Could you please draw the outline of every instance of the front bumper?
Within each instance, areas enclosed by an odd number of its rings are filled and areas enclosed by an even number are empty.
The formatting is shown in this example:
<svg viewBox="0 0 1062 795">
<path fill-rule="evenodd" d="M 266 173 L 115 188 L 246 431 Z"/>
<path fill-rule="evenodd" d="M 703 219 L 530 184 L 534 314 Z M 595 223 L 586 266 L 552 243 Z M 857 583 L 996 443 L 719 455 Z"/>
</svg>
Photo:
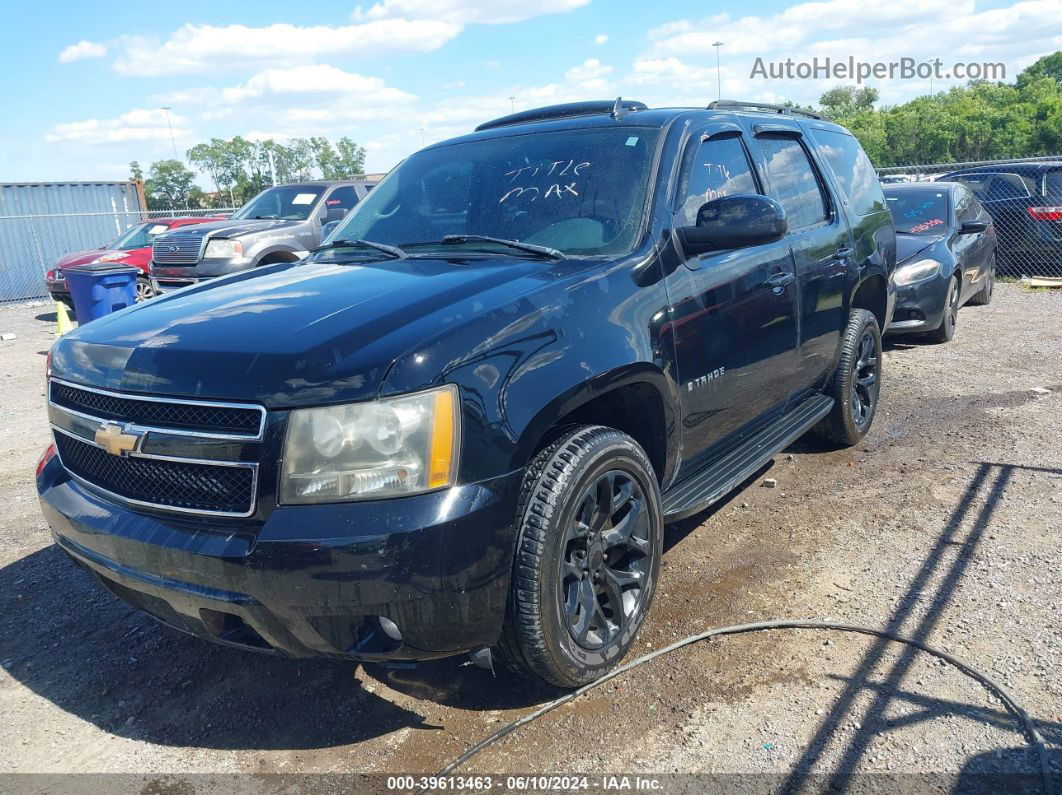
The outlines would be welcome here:
<svg viewBox="0 0 1062 795">
<path fill-rule="evenodd" d="M 54 457 L 37 480 L 41 506 L 58 546 L 118 597 L 172 626 L 215 642 L 296 657 L 325 656 L 364 660 L 412 660 L 451 655 L 493 645 L 501 634 L 512 562 L 516 503 L 521 471 L 479 483 L 413 497 L 357 503 L 276 507 L 264 522 L 203 521 L 118 506 L 71 478 Z M 397 625 L 402 639 L 393 638 L 381 616 Z"/>
<path fill-rule="evenodd" d="M 888 334 L 925 333 L 939 328 L 943 319 L 945 304 L 950 276 L 946 278 L 936 276 L 922 282 L 896 288 L 896 300 L 891 323 L 888 328 Z"/>
<path fill-rule="evenodd" d="M 161 294 L 217 277 L 246 270 L 253 266 L 253 260 L 245 257 L 225 259 L 212 258 L 200 260 L 197 264 L 186 266 L 163 265 L 151 263 L 151 285 L 157 294 Z"/>
</svg>

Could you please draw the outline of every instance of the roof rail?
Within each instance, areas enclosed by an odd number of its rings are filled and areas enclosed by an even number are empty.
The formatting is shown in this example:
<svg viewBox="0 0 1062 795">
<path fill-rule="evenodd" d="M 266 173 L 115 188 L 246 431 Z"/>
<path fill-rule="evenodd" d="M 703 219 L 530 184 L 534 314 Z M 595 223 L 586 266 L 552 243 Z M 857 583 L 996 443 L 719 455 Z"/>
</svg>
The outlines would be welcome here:
<svg viewBox="0 0 1062 795">
<path fill-rule="evenodd" d="M 781 105 L 752 101 L 728 100 L 718 100 L 709 103 L 706 109 L 715 110 L 733 110 L 744 109 L 768 111 L 786 115 L 798 115 L 820 120 L 826 120 L 826 116 L 810 111 Z"/>
<path fill-rule="evenodd" d="M 491 120 L 476 127 L 475 132 L 528 122 L 587 115 L 611 115 L 615 118 L 620 118 L 622 112 L 644 110 L 649 108 L 642 102 L 618 99 L 616 100 L 592 101 L 577 102 L 553 105 L 519 112 Z"/>
</svg>

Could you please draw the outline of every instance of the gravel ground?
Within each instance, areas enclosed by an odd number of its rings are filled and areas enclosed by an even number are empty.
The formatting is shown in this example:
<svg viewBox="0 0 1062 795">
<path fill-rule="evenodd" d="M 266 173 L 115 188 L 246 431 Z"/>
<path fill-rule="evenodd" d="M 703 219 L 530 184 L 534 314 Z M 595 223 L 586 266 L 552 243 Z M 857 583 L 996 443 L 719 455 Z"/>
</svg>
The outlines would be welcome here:
<svg viewBox="0 0 1062 795">
<path fill-rule="evenodd" d="M 965 308 L 953 343 L 930 347 L 901 338 L 887 347 L 882 403 L 871 435 L 857 448 L 827 452 L 801 441 L 720 506 L 668 528 L 661 584 L 638 649 L 646 652 L 710 627 L 783 618 L 829 620 L 887 628 L 941 647 L 1002 683 L 1033 716 L 1050 747 L 1056 774 L 1062 769 L 1062 632 L 1059 535 L 1062 519 L 1062 294 L 1001 285 L 991 306 Z M 18 335 L 0 348 L 0 506 L 0 773 L 136 773 L 148 791 L 182 793 L 212 789 L 194 774 L 253 773 L 255 788 L 289 791 L 321 787 L 321 780 L 273 778 L 261 774 L 432 773 L 485 735 L 556 695 L 452 660 L 410 670 L 285 660 L 212 646 L 153 623 L 110 597 L 54 548 L 35 501 L 32 467 L 47 438 L 43 396 L 44 353 L 51 342 L 54 316 L 48 306 L 0 307 L 0 332 Z M 975 774 L 1029 775 L 998 786 L 1038 791 L 1036 759 L 1013 716 L 980 685 L 926 653 L 861 635 L 787 630 L 718 638 L 657 659 L 504 738 L 463 767 L 462 773 L 584 773 L 599 781 L 602 774 L 745 774 L 709 781 L 751 791 L 782 785 L 850 785 L 871 781 L 920 782 L 932 789 Z M 705 780 L 676 778 L 672 787 L 703 792 Z"/>
</svg>

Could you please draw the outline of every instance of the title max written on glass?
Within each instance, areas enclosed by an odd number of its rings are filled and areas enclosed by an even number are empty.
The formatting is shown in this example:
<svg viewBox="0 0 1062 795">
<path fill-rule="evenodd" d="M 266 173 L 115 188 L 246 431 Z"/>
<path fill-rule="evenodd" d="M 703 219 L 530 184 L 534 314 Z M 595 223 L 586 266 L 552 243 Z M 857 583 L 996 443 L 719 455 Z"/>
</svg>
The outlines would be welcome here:
<svg viewBox="0 0 1062 795">
<path fill-rule="evenodd" d="M 172 626 L 216 642 L 289 656 L 411 661 L 463 654 L 568 688 L 598 679 L 624 659 L 649 613 L 661 563 L 663 523 L 696 513 L 726 495 L 793 440 L 811 431 L 832 445 L 854 445 L 872 428 L 881 382 L 881 338 L 892 312 L 896 235 L 878 180 L 859 144 L 845 129 L 814 115 L 728 101 L 703 108 L 650 109 L 634 101 L 558 105 L 514 114 L 413 154 L 363 197 L 310 256 L 218 276 L 84 325 L 56 342 L 50 361 L 48 409 L 54 440 L 37 477 L 40 502 L 59 546 L 118 597 Z"/>
</svg>

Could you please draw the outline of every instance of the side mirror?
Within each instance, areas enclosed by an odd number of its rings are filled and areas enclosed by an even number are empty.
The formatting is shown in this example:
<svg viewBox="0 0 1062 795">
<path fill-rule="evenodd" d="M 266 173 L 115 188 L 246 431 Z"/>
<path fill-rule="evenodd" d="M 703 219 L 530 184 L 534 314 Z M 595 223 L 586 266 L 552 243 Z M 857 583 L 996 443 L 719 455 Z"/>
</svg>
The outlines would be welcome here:
<svg viewBox="0 0 1062 795">
<path fill-rule="evenodd" d="M 988 223 L 981 221 L 964 221 L 960 227 L 959 234 L 973 234 L 985 232 L 988 227 Z"/>
<path fill-rule="evenodd" d="M 785 211 L 778 202 L 766 196 L 755 194 L 736 194 L 715 199 L 703 204 L 698 210 L 696 226 L 677 228 L 677 233 L 686 256 L 694 256 L 712 251 L 741 248 L 774 242 L 784 237 L 787 231 L 787 223 Z"/>
</svg>

